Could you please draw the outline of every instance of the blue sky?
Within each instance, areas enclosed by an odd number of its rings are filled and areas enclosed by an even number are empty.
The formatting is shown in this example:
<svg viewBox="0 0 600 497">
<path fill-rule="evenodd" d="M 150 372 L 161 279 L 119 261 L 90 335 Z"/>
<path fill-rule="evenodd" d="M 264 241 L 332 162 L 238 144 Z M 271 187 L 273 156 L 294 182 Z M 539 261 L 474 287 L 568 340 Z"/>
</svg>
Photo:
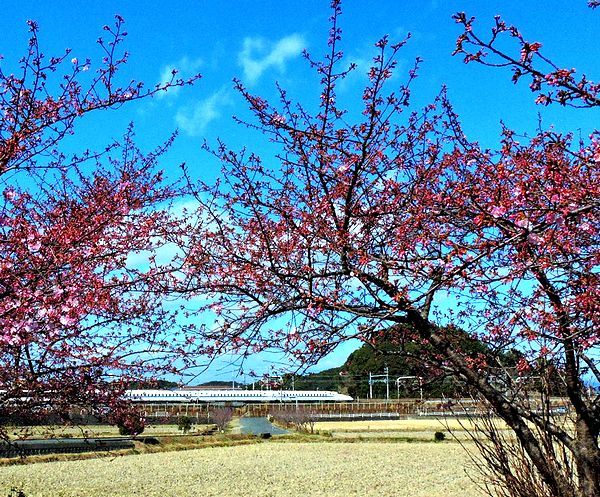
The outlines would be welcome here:
<svg viewBox="0 0 600 497">
<path fill-rule="evenodd" d="M 163 159 L 162 167 L 174 177 L 179 163 L 185 161 L 195 177 L 211 180 L 219 176 L 219 165 L 200 148 L 204 139 L 213 144 L 219 136 L 234 148 L 243 146 L 260 153 L 266 142 L 260 135 L 233 124 L 231 115 L 246 115 L 245 105 L 232 88 L 232 78 L 238 77 L 257 94 L 272 97 L 276 80 L 294 96 L 310 106 L 318 101 L 317 81 L 300 54 L 305 47 L 316 57 L 326 52 L 329 7 L 327 1 L 268 1 L 264 0 L 210 1 L 104 1 L 88 2 L 5 0 L 0 21 L 2 69 L 9 73 L 27 47 L 27 19 L 39 21 L 40 41 L 46 55 L 56 55 L 69 46 L 76 58 L 98 60 L 101 56 L 94 42 L 117 13 L 125 17 L 128 36 L 125 46 L 132 56 L 122 75 L 125 80 L 133 78 L 151 85 L 163 80 L 171 68 L 177 67 L 183 77 L 199 72 L 204 76 L 193 88 L 187 87 L 156 98 L 92 116 L 78 124 L 76 136 L 66 145 L 72 148 L 98 147 L 122 135 L 129 120 L 136 124 L 139 145 L 153 148 L 177 128 L 181 132 L 172 151 Z M 538 119 L 561 130 L 581 130 L 586 135 L 598 121 L 598 112 L 536 107 L 525 82 L 514 87 L 509 72 L 465 64 L 451 55 L 459 29 L 450 16 L 458 10 L 477 17 L 480 31 L 488 31 L 496 13 L 519 27 L 528 41 L 541 41 L 544 53 L 561 65 L 585 72 L 591 80 L 600 80 L 600 52 L 597 39 L 600 32 L 600 10 L 588 10 L 585 0 L 479 1 L 403 0 L 363 2 L 353 0 L 342 5 L 343 49 L 350 62 L 357 62 L 359 70 L 340 87 L 340 98 L 351 108 L 360 95 L 366 65 L 373 54 L 372 46 L 384 33 L 397 41 L 410 31 L 414 37 L 400 56 L 400 67 L 408 69 L 417 54 L 425 60 L 414 88 L 414 102 L 419 105 L 428 103 L 444 83 L 469 136 L 492 148 L 496 145 L 501 120 L 519 132 L 533 132 Z M 347 347 L 319 364 L 322 368 L 340 365 L 352 347 Z"/>
</svg>

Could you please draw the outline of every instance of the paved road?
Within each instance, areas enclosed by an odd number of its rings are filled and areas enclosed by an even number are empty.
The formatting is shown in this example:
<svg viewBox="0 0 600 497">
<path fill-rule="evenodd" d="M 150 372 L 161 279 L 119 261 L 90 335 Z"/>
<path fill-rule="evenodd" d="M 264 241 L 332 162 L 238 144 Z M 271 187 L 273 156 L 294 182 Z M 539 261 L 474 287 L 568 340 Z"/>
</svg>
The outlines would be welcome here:
<svg viewBox="0 0 600 497">
<path fill-rule="evenodd" d="M 250 434 L 259 435 L 263 433 L 268 433 L 275 435 L 286 434 L 288 431 L 273 425 L 264 417 L 242 417 L 240 420 L 240 428 L 242 434 Z"/>
</svg>

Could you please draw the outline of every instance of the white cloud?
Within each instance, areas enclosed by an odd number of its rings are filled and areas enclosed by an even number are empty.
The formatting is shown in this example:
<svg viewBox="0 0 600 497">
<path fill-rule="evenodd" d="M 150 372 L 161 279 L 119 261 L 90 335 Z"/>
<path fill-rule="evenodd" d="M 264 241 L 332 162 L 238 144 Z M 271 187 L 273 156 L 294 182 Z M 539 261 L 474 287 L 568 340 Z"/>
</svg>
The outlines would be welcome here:
<svg viewBox="0 0 600 497">
<path fill-rule="evenodd" d="M 174 243 L 169 242 L 165 243 L 161 238 L 155 238 L 154 243 L 158 246 L 152 251 L 145 251 L 133 252 L 128 255 L 127 262 L 128 267 L 135 268 L 141 270 L 147 270 L 150 266 L 151 258 L 159 266 L 165 266 L 172 262 L 177 256 L 181 256 L 183 254 L 181 249 Z"/>
<path fill-rule="evenodd" d="M 288 60 L 299 55 L 305 47 L 305 40 L 300 34 L 293 34 L 273 43 L 263 38 L 254 38 L 248 37 L 244 39 L 243 48 L 238 57 L 238 60 L 243 69 L 246 83 L 251 84 L 257 82 L 265 71 L 270 68 L 275 67 L 281 72 L 285 71 L 285 65 Z"/>
<path fill-rule="evenodd" d="M 203 62 L 201 58 L 192 59 L 187 56 L 183 56 L 180 60 L 173 64 L 166 65 L 162 68 L 159 81 L 161 85 L 170 81 L 173 76 L 173 70 L 178 71 L 174 79 L 186 79 L 191 77 L 197 73 Z M 163 98 L 167 96 L 173 96 L 177 94 L 182 87 L 176 86 L 164 92 L 157 93 L 157 98 Z"/>
<path fill-rule="evenodd" d="M 175 117 L 177 125 L 184 132 L 191 136 L 198 136 L 203 134 L 209 124 L 222 116 L 222 108 L 231 105 L 231 98 L 230 91 L 226 88 L 222 88 L 205 99 L 199 101 L 190 108 L 183 108 L 179 109 Z"/>
</svg>

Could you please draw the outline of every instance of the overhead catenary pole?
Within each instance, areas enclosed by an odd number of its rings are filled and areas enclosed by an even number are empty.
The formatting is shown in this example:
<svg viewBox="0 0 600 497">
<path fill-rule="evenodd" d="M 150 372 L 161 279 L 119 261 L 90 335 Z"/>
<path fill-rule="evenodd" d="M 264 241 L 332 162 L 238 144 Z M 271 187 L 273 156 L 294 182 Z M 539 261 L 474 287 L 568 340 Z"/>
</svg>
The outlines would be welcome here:
<svg viewBox="0 0 600 497">
<path fill-rule="evenodd" d="M 419 383 L 419 389 L 421 402 L 423 399 L 423 378 L 420 376 L 400 376 L 395 380 L 397 387 L 397 395 L 399 399 L 400 382 L 406 380 L 413 380 L 417 379 Z"/>
<path fill-rule="evenodd" d="M 384 374 L 374 374 L 371 372 L 369 372 L 369 398 L 372 399 L 373 397 L 373 383 L 382 382 L 386 382 L 386 398 L 389 399 L 389 368 L 386 366 Z"/>
</svg>

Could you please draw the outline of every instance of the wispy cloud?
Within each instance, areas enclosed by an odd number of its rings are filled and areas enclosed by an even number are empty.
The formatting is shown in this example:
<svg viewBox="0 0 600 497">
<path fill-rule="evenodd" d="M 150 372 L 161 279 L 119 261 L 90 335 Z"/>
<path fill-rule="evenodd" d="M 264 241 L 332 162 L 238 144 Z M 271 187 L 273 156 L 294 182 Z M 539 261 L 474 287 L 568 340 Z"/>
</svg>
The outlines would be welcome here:
<svg viewBox="0 0 600 497">
<path fill-rule="evenodd" d="M 286 61 L 299 55 L 306 45 L 304 38 L 298 34 L 293 34 L 275 42 L 271 42 L 263 38 L 256 38 L 248 37 L 244 39 L 242 50 L 238 56 L 238 60 L 244 71 L 245 83 L 250 84 L 256 83 L 265 71 L 275 66 L 281 72 L 285 71 Z"/>
<path fill-rule="evenodd" d="M 209 124 L 221 117 L 223 108 L 230 106 L 232 102 L 230 91 L 228 88 L 224 87 L 205 99 L 199 101 L 190 108 L 180 108 L 175 117 L 177 125 L 182 131 L 191 136 L 198 136 L 204 133 Z"/>
<path fill-rule="evenodd" d="M 177 71 L 175 78 L 187 79 L 195 75 L 203 64 L 203 60 L 199 58 L 192 59 L 186 55 L 175 63 L 166 65 L 162 68 L 159 81 L 162 84 L 169 82 L 173 76 L 173 70 Z M 157 98 L 163 98 L 167 96 L 171 97 L 175 95 L 180 91 L 181 87 L 176 86 L 169 89 L 168 91 L 157 94 Z"/>
</svg>

